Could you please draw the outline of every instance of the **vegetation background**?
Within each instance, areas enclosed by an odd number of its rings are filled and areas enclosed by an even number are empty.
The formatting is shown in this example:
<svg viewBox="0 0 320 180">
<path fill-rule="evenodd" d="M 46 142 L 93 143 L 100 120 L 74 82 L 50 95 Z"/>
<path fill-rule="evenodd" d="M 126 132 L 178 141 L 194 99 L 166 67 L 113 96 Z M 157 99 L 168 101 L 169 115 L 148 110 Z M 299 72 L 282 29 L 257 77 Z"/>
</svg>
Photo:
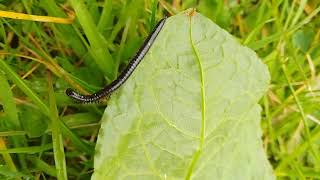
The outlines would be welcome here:
<svg viewBox="0 0 320 180">
<path fill-rule="evenodd" d="M 89 179 L 92 173 L 95 141 L 99 130 L 99 122 L 107 103 L 83 105 L 72 101 L 64 94 L 65 88 L 72 87 L 83 93 L 95 91 L 114 79 L 134 54 L 157 21 L 166 15 L 170 16 L 189 8 L 193 7 L 233 35 L 243 44 L 255 50 L 269 68 L 272 80 L 269 90 L 260 103 L 263 108 L 261 125 L 263 132 L 264 147 L 277 177 L 281 179 L 320 179 L 320 102 L 319 95 L 320 81 L 319 77 L 320 63 L 320 1 L 316 0 L 156 0 L 16 0 L 8 1 L 0 0 L 0 16 L 5 18 L 0 18 L 0 154 L 0 179 Z M 35 17 L 15 15 L 2 11 L 7 11 L 46 16 L 41 20 L 47 22 L 37 22 Z M 56 19 L 51 17 L 61 17 L 66 19 Z"/>
</svg>

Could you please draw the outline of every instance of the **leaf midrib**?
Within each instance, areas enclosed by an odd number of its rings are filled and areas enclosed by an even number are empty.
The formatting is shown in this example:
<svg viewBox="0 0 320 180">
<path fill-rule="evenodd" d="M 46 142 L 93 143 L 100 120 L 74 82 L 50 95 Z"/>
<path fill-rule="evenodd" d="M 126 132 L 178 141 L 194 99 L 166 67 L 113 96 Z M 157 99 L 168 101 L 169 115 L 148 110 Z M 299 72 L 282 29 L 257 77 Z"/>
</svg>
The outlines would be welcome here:
<svg viewBox="0 0 320 180">
<path fill-rule="evenodd" d="M 198 52 L 196 48 L 192 39 L 192 19 L 193 15 L 190 15 L 190 23 L 189 36 L 192 49 L 196 57 L 199 70 L 199 74 L 201 83 L 201 117 L 201 123 L 200 140 L 198 148 L 199 149 L 195 152 L 190 164 L 187 174 L 186 179 L 190 179 L 195 165 L 197 162 L 201 154 L 204 142 L 205 130 L 205 107 L 206 109 L 205 102 L 205 95 L 204 76 L 201 60 Z"/>
</svg>

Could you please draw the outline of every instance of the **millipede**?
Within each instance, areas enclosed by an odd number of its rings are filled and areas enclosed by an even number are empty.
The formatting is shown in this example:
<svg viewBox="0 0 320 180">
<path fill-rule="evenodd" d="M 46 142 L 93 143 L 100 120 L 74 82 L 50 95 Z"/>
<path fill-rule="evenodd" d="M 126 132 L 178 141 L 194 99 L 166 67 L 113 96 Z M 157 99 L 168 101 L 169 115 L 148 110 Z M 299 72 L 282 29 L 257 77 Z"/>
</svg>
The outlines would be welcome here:
<svg viewBox="0 0 320 180">
<path fill-rule="evenodd" d="M 158 35 L 162 29 L 166 21 L 167 17 L 166 17 L 162 19 L 161 19 L 150 34 L 148 36 L 145 40 L 142 45 L 139 49 L 134 57 L 132 58 L 127 66 L 114 81 L 107 85 L 102 89 L 92 94 L 88 95 L 83 95 L 78 93 L 74 90 L 70 88 L 69 87 L 66 91 L 67 96 L 68 96 L 77 101 L 83 103 L 88 103 L 100 101 L 102 99 L 108 96 L 113 92 L 119 88 L 131 75 L 148 52 L 150 48 L 156 39 Z"/>
</svg>

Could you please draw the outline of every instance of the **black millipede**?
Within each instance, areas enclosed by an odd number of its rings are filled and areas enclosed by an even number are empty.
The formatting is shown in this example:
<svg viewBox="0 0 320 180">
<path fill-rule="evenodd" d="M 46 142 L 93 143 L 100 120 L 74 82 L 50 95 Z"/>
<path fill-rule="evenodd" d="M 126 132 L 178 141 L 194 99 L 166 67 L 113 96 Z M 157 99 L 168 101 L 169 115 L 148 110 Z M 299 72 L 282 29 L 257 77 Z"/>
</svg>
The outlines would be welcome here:
<svg viewBox="0 0 320 180">
<path fill-rule="evenodd" d="M 73 99 L 79 102 L 83 103 L 87 103 L 96 102 L 100 100 L 109 95 L 120 87 L 130 76 L 144 57 L 145 56 L 156 39 L 156 38 L 163 27 L 167 18 L 166 17 L 162 19 L 161 19 L 150 34 L 148 36 L 143 43 L 143 44 L 139 49 L 135 56 L 132 58 L 127 66 L 114 81 L 107 85 L 102 89 L 92 94 L 88 95 L 84 95 L 80 94 L 73 90 L 74 89 L 69 88 L 66 90 L 66 94 Z"/>
</svg>

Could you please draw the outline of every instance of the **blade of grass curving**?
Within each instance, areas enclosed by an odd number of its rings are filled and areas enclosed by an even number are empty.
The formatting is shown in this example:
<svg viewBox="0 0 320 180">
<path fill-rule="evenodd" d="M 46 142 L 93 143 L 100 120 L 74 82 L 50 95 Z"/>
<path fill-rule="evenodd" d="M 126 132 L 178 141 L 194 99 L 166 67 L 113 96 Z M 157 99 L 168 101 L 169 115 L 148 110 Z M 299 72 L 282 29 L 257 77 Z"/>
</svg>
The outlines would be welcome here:
<svg viewBox="0 0 320 180">
<path fill-rule="evenodd" d="M 115 69 L 114 66 L 114 62 L 112 57 L 110 53 L 107 48 L 107 42 L 100 33 L 93 20 L 88 10 L 83 1 L 84 0 L 69 0 L 76 13 L 78 19 L 90 43 L 91 47 L 89 51 L 91 52 L 95 61 L 98 65 L 101 71 L 106 75 L 108 79 L 112 79 L 114 78 L 113 73 Z"/>
<path fill-rule="evenodd" d="M 260 3 L 258 12 L 256 22 L 255 20 L 255 24 L 256 26 L 263 23 L 264 20 L 265 22 L 265 18 L 269 18 L 270 17 L 266 16 L 266 12 L 268 12 L 267 9 L 267 0 L 262 0 Z"/>
<path fill-rule="evenodd" d="M 107 27 L 111 25 L 112 23 L 112 14 L 111 14 L 113 6 L 112 8 L 112 0 L 105 0 L 103 7 L 103 11 L 102 12 L 98 23 L 97 28 L 100 33 L 104 34 L 105 31 Z"/>
<path fill-rule="evenodd" d="M 13 148 L 5 150 L 0 150 L 0 154 L 7 153 L 18 153 L 33 154 L 45 151 L 51 150 L 52 148 L 52 144 L 50 143 L 51 144 L 47 144 L 40 146 L 33 146 L 25 147 Z"/>
<path fill-rule="evenodd" d="M 276 147 L 274 142 L 275 138 L 274 131 L 272 124 L 272 119 L 270 118 L 270 114 L 269 101 L 267 97 L 268 96 L 264 96 L 263 98 L 263 102 L 265 114 L 267 122 L 267 127 L 268 137 L 270 140 L 271 152 L 276 152 Z"/>
<path fill-rule="evenodd" d="M 6 33 L 4 25 L 2 21 L 0 19 L 0 36 L 2 37 L 6 37 Z M 7 50 L 8 48 L 8 42 L 7 38 L 3 38 L 2 42 L 1 40 L 1 45 L 3 49 Z"/>
<path fill-rule="evenodd" d="M 152 3 L 151 12 L 150 23 L 149 28 L 149 32 L 151 32 L 156 23 L 156 15 L 158 3 L 158 0 L 153 0 Z"/>
<path fill-rule="evenodd" d="M 116 69 L 119 69 L 119 67 L 121 60 L 122 55 L 126 40 L 127 39 L 128 31 L 129 28 L 131 23 L 131 18 L 129 18 L 126 23 L 124 30 L 122 34 L 122 36 L 120 44 L 118 53 L 116 58 L 116 62 L 115 65 Z"/>
<path fill-rule="evenodd" d="M 49 73 L 48 71 L 48 91 L 49 95 L 50 113 L 52 132 L 52 140 L 54 156 L 55 163 L 57 174 L 57 179 L 60 180 L 67 180 L 67 176 L 66 163 L 65 158 L 63 141 L 62 134 L 60 131 L 59 121 L 60 121 L 56 104 L 55 99 L 53 88 L 52 80 L 50 71 Z"/>
<path fill-rule="evenodd" d="M 271 35 L 267 37 L 257 41 L 252 42 L 247 44 L 251 49 L 256 50 L 260 49 L 261 48 L 265 47 L 269 44 L 277 41 L 283 34 L 282 32 L 278 32 L 276 33 Z"/>
<path fill-rule="evenodd" d="M 289 4 L 288 0 L 283 0 L 285 1 L 279 2 L 273 1 L 276 2 L 271 4 L 273 5 L 272 7 L 274 14 L 275 17 L 277 17 L 276 20 L 276 29 L 279 30 L 283 29 L 283 27 L 287 18 L 288 14 L 287 14 L 288 12 Z"/>
<path fill-rule="evenodd" d="M 94 153 L 94 146 L 87 143 L 81 140 L 76 134 L 72 132 L 66 124 L 62 121 L 60 121 L 60 127 L 61 127 L 63 132 L 66 137 L 70 138 L 70 139 L 75 146 L 80 150 L 88 154 L 93 155 Z"/>
<path fill-rule="evenodd" d="M 90 13 L 91 16 L 95 24 L 97 24 L 99 20 L 100 12 L 98 8 L 97 0 L 86 0 L 84 1 L 89 13 Z"/>
<path fill-rule="evenodd" d="M 294 12 L 295 7 L 295 3 L 291 3 L 291 6 L 289 12 L 286 16 L 286 20 L 284 25 L 283 30 L 287 30 L 289 28 L 289 24 L 294 15 L 295 11 Z"/>
<path fill-rule="evenodd" d="M 290 28 L 294 26 L 297 22 L 301 16 L 303 12 L 304 8 L 307 3 L 307 0 L 300 0 L 299 2 L 299 6 L 297 11 L 295 12 L 295 16 L 294 16 L 292 21 L 291 22 L 290 26 L 289 26 Z M 294 2 L 291 4 L 295 5 L 296 3 Z"/>
<path fill-rule="evenodd" d="M 30 160 L 37 170 L 41 171 L 51 176 L 56 177 L 57 177 L 57 173 L 56 169 L 52 166 L 50 165 L 38 158 L 32 157 L 30 157 Z"/>
<path fill-rule="evenodd" d="M 16 172 L 17 172 L 16 166 L 15 165 L 10 155 L 11 154 L 6 153 L 2 153 L 3 159 L 4 161 L 11 171 Z M 0 137 L 0 150 L 7 150 L 6 144 L 4 140 L 2 140 L 4 139 Z"/>
<path fill-rule="evenodd" d="M 246 45 L 252 42 L 256 36 L 257 34 L 257 33 L 261 32 L 261 30 L 264 26 L 265 24 L 275 21 L 275 19 L 273 18 L 271 19 L 269 19 L 257 25 L 249 34 L 244 41 L 243 44 Z"/>
<path fill-rule="evenodd" d="M 103 87 L 94 86 L 96 85 L 89 84 L 85 81 L 84 81 L 81 79 L 71 74 L 67 74 L 67 77 L 68 75 L 70 79 L 73 79 L 71 80 L 77 83 L 75 84 L 82 86 L 80 87 L 84 87 L 87 90 L 93 92 L 95 92 L 101 89 Z M 72 84 L 71 82 L 70 84 Z"/>
<path fill-rule="evenodd" d="M 23 131 L 3 131 L 1 132 L 0 133 L 0 137 L 15 136 L 27 135 L 27 132 Z"/>
<path fill-rule="evenodd" d="M 48 22 L 61 23 L 68 24 L 72 23 L 73 20 L 69 18 L 69 19 L 53 17 L 44 16 L 32 15 L 22 13 L 18 13 L 6 11 L 1 11 L 0 9 L 0 17 L 4 17 L 9 18 L 23 20 L 37 21 L 42 22 Z"/>
</svg>

